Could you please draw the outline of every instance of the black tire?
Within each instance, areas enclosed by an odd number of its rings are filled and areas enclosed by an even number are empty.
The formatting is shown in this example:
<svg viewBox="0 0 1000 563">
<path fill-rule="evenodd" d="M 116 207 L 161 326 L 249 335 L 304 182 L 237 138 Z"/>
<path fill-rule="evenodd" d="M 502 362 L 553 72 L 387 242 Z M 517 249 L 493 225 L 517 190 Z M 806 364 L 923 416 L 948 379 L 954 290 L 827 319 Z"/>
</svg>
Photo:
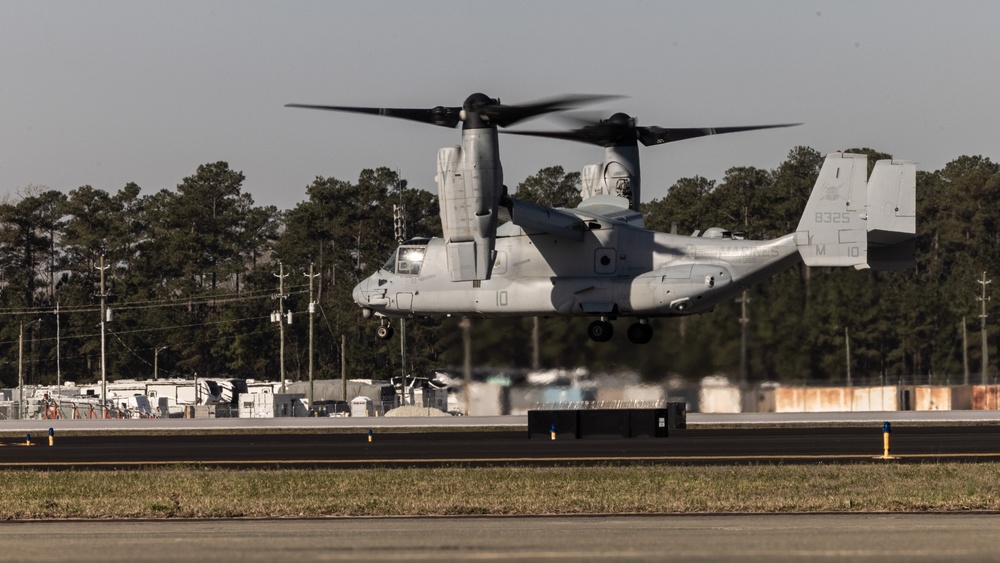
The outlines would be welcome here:
<svg viewBox="0 0 1000 563">
<path fill-rule="evenodd" d="M 645 344 L 651 341 L 653 332 L 652 327 L 647 324 L 637 322 L 629 326 L 627 335 L 630 342 L 638 344 Z"/>
<path fill-rule="evenodd" d="M 391 326 L 383 325 L 376 328 L 376 336 L 381 340 L 387 340 L 392 338 L 394 332 Z"/>
<path fill-rule="evenodd" d="M 599 320 L 591 323 L 588 328 L 588 334 L 591 339 L 598 342 L 607 342 L 613 337 L 613 325 L 605 321 Z"/>
</svg>

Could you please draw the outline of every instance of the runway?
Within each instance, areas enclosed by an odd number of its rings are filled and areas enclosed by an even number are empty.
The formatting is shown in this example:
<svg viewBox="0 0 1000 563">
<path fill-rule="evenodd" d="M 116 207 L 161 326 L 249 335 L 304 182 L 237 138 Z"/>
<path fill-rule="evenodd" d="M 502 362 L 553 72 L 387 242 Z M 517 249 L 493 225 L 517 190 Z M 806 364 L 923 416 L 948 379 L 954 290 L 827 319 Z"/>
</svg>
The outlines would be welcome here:
<svg viewBox="0 0 1000 563">
<path fill-rule="evenodd" d="M 440 417 L 344 417 L 211 418 L 97 419 L 70 419 L 48 420 L 40 419 L 0 420 L 0 433 L 30 433 L 41 437 L 52 426 L 59 432 L 69 430 L 85 432 L 103 432 L 111 430 L 193 431 L 264 430 L 299 430 L 417 428 L 500 428 L 519 429 L 527 426 L 527 415 L 505 415 L 504 416 Z M 967 411 L 889 411 L 802 413 L 751 413 L 721 414 L 687 413 L 687 425 L 691 428 L 703 428 L 720 426 L 739 427 L 765 427 L 777 425 L 811 427 L 835 425 L 853 425 L 880 428 L 884 421 L 905 425 L 942 425 L 957 424 L 980 425 L 1000 424 L 1000 410 L 971 410 Z"/>
<path fill-rule="evenodd" d="M 996 514 L 796 514 L 792 515 L 695 515 L 534 517 L 352 518 L 288 520 L 214 520 L 90 521 L 3 523 L 0 529 L 6 559 L 21 561 L 105 561 L 118 558 L 203 562 L 207 556 L 239 561 L 316 560 L 358 560 L 437 561 L 441 559 L 503 561 L 653 560 L 828 561 L 856 560 L 891 561 L 995 561 Z"/>
<path fill-rule="evenodd" d="M 241 433 L 117 435 L 91 433 L 57 437 L 50 448 L 46 436 L 37 436 L 29 448 L 20 438 L 6 439 L 0 447 L 0 469 L 121 469 L 183 464 L 228 467 L 364 468 L 379 467 L 493 466 L 543 466 L 617 464 L 677 464 L 688 465 L 852 463 L 869 462 L 884 453 L 882 428 L 832 427 L 677 429 L 666 438 L 573 440 L 528 439 L 527 430 L 475 431 L 373 431 L 370 441 L 367 430 L 299 433 Z M 1000 461 L 1000 426 L 908 426 L 896 424 L 891 434 L 891 454 L 901 463 L 953 461 L 972 462 Z"/>
<path fill-rule="evenodd" d="M 847 514 L 611 515 L 532 517 L 405 517 L 369 518 L 64 521 L 7 522 L 0 524 L 0 536 L 7 559 L 39 561 L 101 561 L 124 555 L 154 560 L 199 561 L 212 554 L 240 561 L 392 559 L 402 561 L 453 559 L 523 561 L 630 560 L 702 560 L 789 561 L 793 560 L 978 561 L 995 559 L 995 514 Z M 667 438 L 578 440 L 530 440 L 526 429 L 490 431 L 375 428 L 369 443 L 367 427 L 266 433 L 256 430 L 178 434 L 161 432 L 144 435 L 85 432 L 56 437 L 51 448 L 44 433 L 37 433 L 33 447 L 16 438 L 5 438 L 0 449 L 0 470 L 125 469 L 180 465 L 269 468 L 371 468 L 437 466 L 640 464 L 712 465 L 794 463 L 871 463 L 882 451 L 882 427 L 783 427 L 763 428 L 693 428 L 675 431 Z M 892 431 L 893 464 L 950 461 L 977 462 L 1000 460 L 1000 424 L 931 426 L 896 423 Z"/>
</svg>

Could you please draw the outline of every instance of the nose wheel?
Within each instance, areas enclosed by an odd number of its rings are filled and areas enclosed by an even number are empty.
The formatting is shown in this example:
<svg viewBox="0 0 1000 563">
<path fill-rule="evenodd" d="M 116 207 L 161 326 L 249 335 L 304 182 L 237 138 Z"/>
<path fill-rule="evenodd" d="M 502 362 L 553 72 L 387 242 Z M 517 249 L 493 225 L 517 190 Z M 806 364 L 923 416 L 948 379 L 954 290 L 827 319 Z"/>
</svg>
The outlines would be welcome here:
<svg viewBox="0 0 1000 563">
<path fill-rule="evenodd" d="M 588 334 L 591 339 L 598 342 L 605 342 L 610 340 L 613 335 L 613 325 L 606 320 L 602 319 L 591 323 L 588 328 Z"/>
<path fill-rule="evenodd" d="M 382 324 L 376 329 L 376 335 L 378 339 L 383 340 L 387 340 L 392 338 L 394 332 L 391 326 L 383 320 Z"/>
</svg>

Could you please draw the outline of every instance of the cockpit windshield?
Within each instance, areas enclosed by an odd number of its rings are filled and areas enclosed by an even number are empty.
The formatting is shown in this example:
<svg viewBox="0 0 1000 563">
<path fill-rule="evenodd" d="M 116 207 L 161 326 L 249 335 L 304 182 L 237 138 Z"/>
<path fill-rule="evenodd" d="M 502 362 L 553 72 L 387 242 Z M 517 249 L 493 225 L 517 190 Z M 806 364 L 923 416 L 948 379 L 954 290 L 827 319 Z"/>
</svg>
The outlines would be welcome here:
<svg viewBox="0 0 1000 563">
<path fill-rule="evenodd" d="M 398 251 L 398 256 L 395 273 L 405 275 L 419 275 L 426 249 L 426 247 L 420 246 L 401 246 Z"/>
<path fill-rule="evenodd" d="M 392 254 L 387 262 L 383 265 L 382 270 L 401 275 L 419 275 L 425 255 L 426 247 L 426 242 L 420 239 L 416 239 L 407 242 L 416 242 L 419 244 L 403 244 Z"/>
</svg>

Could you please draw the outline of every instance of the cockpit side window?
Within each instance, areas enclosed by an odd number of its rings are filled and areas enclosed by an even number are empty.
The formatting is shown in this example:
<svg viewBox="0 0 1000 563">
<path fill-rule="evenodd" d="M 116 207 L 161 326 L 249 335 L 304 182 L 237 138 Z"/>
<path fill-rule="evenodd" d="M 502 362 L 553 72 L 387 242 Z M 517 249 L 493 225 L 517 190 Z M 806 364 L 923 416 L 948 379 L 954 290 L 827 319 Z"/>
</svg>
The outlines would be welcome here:
<svg viewBox="0 0 1000 563">
<path fill-rule="evenodd" d="M 426 246 L 401 246 L 397 252 L 397 258 L 395 268 L 395 273 L 402 275 L 419 275 L 426 250 Z"/>
<path fill-rule="evenodd" d="M 394 251 L 387 261 L 381 268 L 383 270 L 390 273 L 395 273 L 396 269 L 396 265 L 398 250 Z"/>
</svg>

